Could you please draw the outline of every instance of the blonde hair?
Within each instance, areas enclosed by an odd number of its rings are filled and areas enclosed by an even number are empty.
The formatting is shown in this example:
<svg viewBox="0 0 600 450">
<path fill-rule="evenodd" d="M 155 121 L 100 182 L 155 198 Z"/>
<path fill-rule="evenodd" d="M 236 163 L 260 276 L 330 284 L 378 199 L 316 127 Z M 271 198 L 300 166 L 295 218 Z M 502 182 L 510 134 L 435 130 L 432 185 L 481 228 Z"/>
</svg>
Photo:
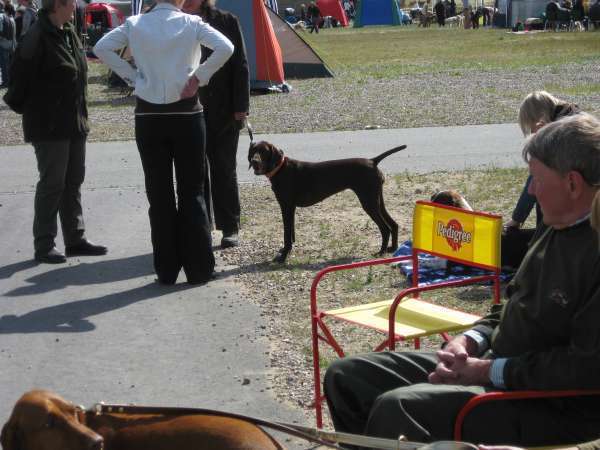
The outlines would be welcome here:
<svg viewBox="0 0 600 450">
<path fill-rule="evenodd" d="M 530 158 L 535 158 L 548 167 L 563 175 L 571 171 L 575 171 L 579 173 L 587 184 L 597 190 L 592 203 L 591 223 L 593 228 L 600 234 L 600 120 L 590 114 L 582 112 L 575 115 L 565 117 L 545 126 L 527 140 L 521 154 L 527 163 Z"/>
<path fill-rule="evenodd" d="M 549 123 L 553 121 L 555 112 L 558 106 L 566 106 L 570 104 L 555 97 L 551 94 L 545 91 L 536 91 L 526 96 L 520 106 L 518 118 L 520 127 L 524 135 L 528 135 L 532 133 L 532 128 L 539 122 Z"/>
</svg>

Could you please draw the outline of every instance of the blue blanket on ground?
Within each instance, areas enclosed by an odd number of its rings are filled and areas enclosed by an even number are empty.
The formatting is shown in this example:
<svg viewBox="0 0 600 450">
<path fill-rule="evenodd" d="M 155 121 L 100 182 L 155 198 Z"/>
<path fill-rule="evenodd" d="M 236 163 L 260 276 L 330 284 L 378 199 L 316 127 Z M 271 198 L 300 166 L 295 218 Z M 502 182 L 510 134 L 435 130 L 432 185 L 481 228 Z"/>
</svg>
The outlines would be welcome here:
<svg viewBox="0 0 600 450">
<path fill-rule="evenodd" d="M 446 272 L 446 260 L 429 254 L 419 254 L 419 284 L 429 284 L 446 281 L 461 280 L 477 276 L 486 275 L 492 272 L 476 268 L 471 268 L 468 272 L 460 265 L 453 266 L 448 274 Z M 394 254 L 394 256 L 410 256 L 412 253 L 412 241 L 408 240 L 401 244 Z M 406 276 L 408 280 L 412 280 L 413 269 L 411 261 L 397 263 L 401 272 Z M 515 272 L 501 271 L 500 278 L 502 282 L 508 282 L 513 276 Z"/>
</svg>

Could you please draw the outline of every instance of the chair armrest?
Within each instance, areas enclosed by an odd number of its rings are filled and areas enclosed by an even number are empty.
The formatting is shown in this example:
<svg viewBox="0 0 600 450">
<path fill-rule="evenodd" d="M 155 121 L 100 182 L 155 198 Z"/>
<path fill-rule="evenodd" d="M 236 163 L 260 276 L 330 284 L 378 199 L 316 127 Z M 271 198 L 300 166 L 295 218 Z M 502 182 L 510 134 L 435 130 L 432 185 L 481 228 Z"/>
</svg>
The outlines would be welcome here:
<svg viewBox="0 0 600 450">
<path fill-rule="evenodd" d="M 462 437 L 462 427 L 466 416 L 476 407 L 483 403 L 494 401 L 531 399 L 540 398 L 572 397 L 579 396 L 600 395 L 600 390 L 573 390 L 541 391 L 528 390 L 524 391 L 504 391 L 490 392 L 478 395 L 472 398 L 463 406 L 456 419 L 454 429 L 454 439 L 460 441 Z"/>
<path fill-rule="evenodd" d="M 317 287 L 323 277 L 329 273 L 339 271 L 370 266 L 389 264 L 396 262 L 413 259 L 409 254 L 408 256 L 400 256 L 388 258 L 382 258 L 351 263 L 331 266 L 325 268 L 319 271 L 315 276 L 312 283 L 310 295 L 311 297 L 311 316 L 314 317 L 317 315 L 317 307 L 316 303 L 317 299 Z"/>
<path fill-rule="evenodd" d="M 449 288 L 456 287 L 488 281 L 494 281 L 499 276 L 496 274 L 490 274 L 488 275 L 483 275 L 460 280 L 435 283 L 426 285 L 407 288 L 401 291 L 395 298 L 391 305 L 388 318 L 389 320 L 389 332 L 388 336 L 390 349 L 392 352 L 395 348 L 395 320 L 397 308 L 403 299 L 409 295 L 441 288 Z"/>
</svg>

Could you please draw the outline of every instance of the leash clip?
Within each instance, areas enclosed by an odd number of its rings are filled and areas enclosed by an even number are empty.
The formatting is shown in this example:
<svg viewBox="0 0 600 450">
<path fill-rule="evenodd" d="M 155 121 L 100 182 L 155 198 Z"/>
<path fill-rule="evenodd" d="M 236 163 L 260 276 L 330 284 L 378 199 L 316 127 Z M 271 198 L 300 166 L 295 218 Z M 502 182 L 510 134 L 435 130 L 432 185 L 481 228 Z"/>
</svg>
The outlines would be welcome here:
<svg viewBox="0 0 600 450">
<path fill-rule="evenodd" d="M 246 120 L 245 118 L 246 126 L 246 128 L 248 132 L 250 139 L 250 140 L 251 145 L 254 141 L 253 134 L 253 130 L 251 125 L 247 118 Z"/>
</svg>

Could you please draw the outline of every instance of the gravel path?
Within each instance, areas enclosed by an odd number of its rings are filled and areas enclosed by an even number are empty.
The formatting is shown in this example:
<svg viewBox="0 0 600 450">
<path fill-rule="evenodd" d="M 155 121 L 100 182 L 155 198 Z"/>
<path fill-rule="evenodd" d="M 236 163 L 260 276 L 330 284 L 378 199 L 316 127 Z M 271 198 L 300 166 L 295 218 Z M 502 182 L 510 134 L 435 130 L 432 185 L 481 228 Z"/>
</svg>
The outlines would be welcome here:
<svg viewBox="0 0 600 450">
<path fill-rule="evenodd" d="M 524 96 L 531 91 L 545 89 L 579 105 L 589 112 L 600 114 L 600 92 L 598 88 L 598 74 L 600 70 L 600 58 L 583 63 L 563 65 L 559 68 L 534 67 L 530 69 L 487 72 L 475 70 L 455 70 L 431 74 L 412 74 L 395 79 L 353 78 L 350 73 L 339 72 L 333 79 L 288 80 L 294 89 L 288 94 L 253 96 L 251 100 L 251 121 L 256 131 L 262 133 L 306 132 L 332 130 L 356 130 L 371 126 L 386 128 L 407 128 L 431 126 L 468 125 L 514 122 L 519 104 Z M 90 80 L 91 106 L 90 110 L 91 128 L 90 140 L 100 141 L 133 139 L 133 99 L 125 99 L 118 91 L 105 89 L 101 77 L 95 76 Z M 9 110 L 2 101 L 0 105 L 0 145 L 12 145 L 22 143 L 20 117 Z"/>
</svg>

